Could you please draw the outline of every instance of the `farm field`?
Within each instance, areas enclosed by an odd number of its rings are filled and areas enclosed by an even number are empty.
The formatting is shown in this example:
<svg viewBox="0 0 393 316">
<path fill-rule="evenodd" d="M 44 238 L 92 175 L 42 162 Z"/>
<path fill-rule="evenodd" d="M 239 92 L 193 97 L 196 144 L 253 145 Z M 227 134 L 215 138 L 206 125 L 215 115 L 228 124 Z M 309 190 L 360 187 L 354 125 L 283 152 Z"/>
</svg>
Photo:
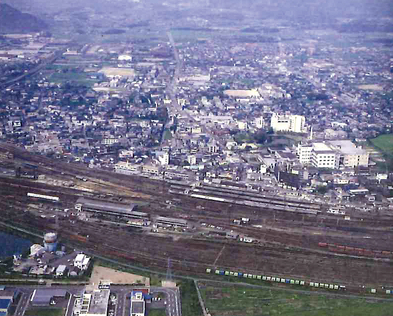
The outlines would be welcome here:
<svg viewBox="0 0 393 316">
<path fill-rule="evenodd" d="M 391 315 L 393 308 L 393 302 L 377 302 L 364 299 L 352 299 L 332 297 L 323 295 L 301 294 L 269 289 L 257 289 L 238 286 L 226 287 L 221 287 L 214 285 L 200 283 L 200 289 L 205 304 L 212 316 L 231 316 L 240 315 L 244 316 L 275 315 L 280 315 L 293 316 L 297 315 L 308 316 L 336 316 L 340 315 L 351 316 L 376 316 Z"/>
<path fill-rule="evenodd" d="M 383 152 L 388 155 L 393 156 L 393 134 L 385 134 L 387 135 L 382 135 L 376 138 L 371 140 L 372 144 Z"/>
</svg>

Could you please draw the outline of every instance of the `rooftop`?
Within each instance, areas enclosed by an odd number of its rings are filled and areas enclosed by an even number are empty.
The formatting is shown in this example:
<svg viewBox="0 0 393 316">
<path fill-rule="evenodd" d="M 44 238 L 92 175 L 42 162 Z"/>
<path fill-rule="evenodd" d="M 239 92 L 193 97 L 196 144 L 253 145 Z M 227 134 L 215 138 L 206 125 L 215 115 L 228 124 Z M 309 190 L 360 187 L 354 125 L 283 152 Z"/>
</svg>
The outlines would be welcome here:
<svg viewBox="0 0 393 316">
<path fill-rule="evenodd" d="M 97 200 L 90 199 L 82 197 L 77 200 L 77 203 L 79 203 L 83 205 L 83 207 L 98 210 L 113 212 L 129 214 L 133 214 L 133 210 L 136 208 L 136 204 L 124 204 L 114 203 Z"/>
<path fill-rule="evenodd" d="M 353 143 L 349 140 L 338 140 L 334 141 L 330 141 L 329 143 L 338 148 L 342 154 L 351 155 L 360 155 L 368 153 L 363 149 L 360 147 L 358 147 Z"/>
<path fill-rule="evenodd" d="M 108 305 L 110 294 L 110 290 L 108 289 L 102 289 L 104 290 L 96 291 L 94 292 L 91 301 L 89 310 L 89 314 L 106 314 L 107 312 Z"/>
</svg>

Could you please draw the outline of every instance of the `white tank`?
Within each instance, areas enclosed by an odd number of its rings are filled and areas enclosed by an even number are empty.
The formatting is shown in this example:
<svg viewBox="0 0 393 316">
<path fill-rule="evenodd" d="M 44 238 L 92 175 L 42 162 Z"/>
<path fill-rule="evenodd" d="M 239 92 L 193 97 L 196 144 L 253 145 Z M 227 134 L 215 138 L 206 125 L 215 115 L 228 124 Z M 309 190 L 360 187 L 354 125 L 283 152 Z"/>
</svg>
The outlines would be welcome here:
<svg viewBox="0 0 393 316">
<path fill-rule="evenodd" d="M 44 235 L 44 242 L 47 243 L 55 243 L 57 240 L 57 235 L 58 234 L 50 232 L 52 233 L 48 233 Z"/>
</svg>

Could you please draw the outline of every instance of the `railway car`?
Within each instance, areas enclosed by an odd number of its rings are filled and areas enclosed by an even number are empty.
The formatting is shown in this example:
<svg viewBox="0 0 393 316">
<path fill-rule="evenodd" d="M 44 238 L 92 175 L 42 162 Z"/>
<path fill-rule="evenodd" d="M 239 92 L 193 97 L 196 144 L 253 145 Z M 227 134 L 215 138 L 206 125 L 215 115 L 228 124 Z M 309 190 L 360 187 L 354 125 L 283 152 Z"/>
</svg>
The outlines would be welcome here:
<svg viewBox="0 0 393 316">
<path fill-rule="evenodd" d="M 211 273 L 211 269 L 209 268 L 208 268 L 205 270 L 207 271 L 205 272 L 210 274 Z"/>
</svg>

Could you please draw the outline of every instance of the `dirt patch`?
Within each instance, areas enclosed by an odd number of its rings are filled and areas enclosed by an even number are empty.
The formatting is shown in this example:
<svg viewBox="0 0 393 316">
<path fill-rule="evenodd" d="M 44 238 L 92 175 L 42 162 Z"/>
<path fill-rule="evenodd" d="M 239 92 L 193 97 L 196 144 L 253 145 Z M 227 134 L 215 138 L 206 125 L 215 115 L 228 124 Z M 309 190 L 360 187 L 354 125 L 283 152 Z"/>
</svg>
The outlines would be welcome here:
<svg viewBox="0 0 393 316">
<path fill-rule="evenodd" d="M 95 266 L 93 270 L 92 275 L 90 281 L 90 286 L 97 286 L 100 281 L 109 281 L 113 284 L 134 284 L 138 283 L 146 286 L 150 286 L 150 279 L 146 277 L 123 272 L 109 268 L 100 266 Z"/>
</svg>

